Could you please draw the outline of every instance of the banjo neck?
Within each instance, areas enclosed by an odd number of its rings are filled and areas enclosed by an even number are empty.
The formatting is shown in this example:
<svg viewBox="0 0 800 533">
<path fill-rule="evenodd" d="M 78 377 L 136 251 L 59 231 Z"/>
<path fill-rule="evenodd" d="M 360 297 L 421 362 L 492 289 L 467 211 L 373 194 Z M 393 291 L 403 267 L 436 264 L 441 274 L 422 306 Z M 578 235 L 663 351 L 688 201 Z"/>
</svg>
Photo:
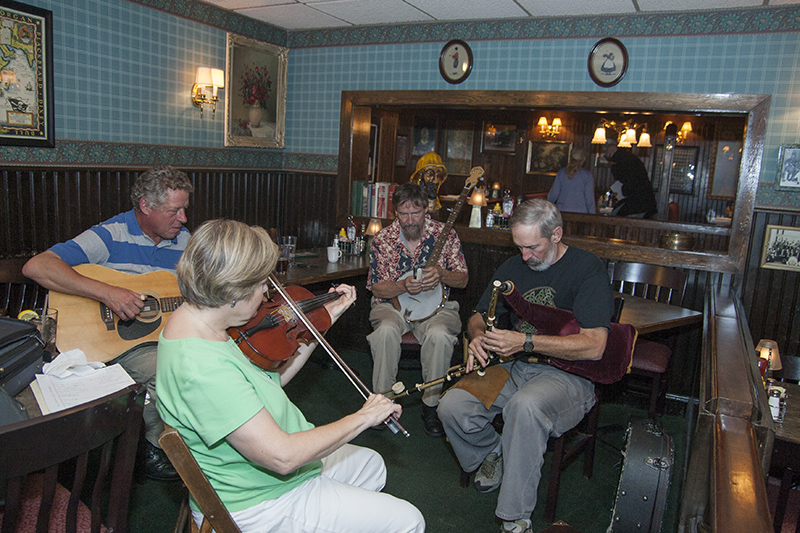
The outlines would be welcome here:
<svg viewBox="0 0 800 533">
<path fill-rule="evenodd" d="M 482 167 L 474 167 L 471 171 L 454 206 L 451 211 L 443 228 L 425 265 L 436 265 L 447 241 L 448 237 L 463 206 L 472 188 L 476 185 L 479 178 L 483 176 L 484 171 Z"/>
</svg>

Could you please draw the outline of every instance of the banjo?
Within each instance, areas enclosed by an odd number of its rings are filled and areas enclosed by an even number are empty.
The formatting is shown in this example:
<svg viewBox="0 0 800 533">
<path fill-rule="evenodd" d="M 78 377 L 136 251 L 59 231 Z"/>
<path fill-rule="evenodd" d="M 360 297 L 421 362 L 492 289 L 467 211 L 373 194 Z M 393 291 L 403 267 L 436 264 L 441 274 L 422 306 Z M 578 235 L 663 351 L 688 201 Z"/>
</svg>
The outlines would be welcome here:
<svg viewBox="0 0 800 533">
<path fill-rule="evenodd" d="M 438 313 L 447 301 L 449 293 L 449 289 L 440 283 L 435 287 L 415 295 L 404 293 L 392 299 L 393 306 L 401 313 L 407 322 L 420 322 Z M 479 178 L 485 173 L 482 167 L 473 167 L 466 181 L 463 188 L 440 234 L 428 259 L 427 264 L 436 265 L 443 250 L 451 230 L 470 191 L 477 183 Z M 399 277 L 398 281 L 414 276 L 419 280 L 422 276 L 422 270 L 425 266 L 418 266 Z"/>
</svg>

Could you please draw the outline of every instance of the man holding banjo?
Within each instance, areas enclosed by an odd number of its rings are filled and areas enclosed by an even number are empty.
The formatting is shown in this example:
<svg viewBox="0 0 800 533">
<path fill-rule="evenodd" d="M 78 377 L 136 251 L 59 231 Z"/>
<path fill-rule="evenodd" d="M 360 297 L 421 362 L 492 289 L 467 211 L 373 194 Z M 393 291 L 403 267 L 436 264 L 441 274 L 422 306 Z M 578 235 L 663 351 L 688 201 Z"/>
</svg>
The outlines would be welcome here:
<svg viewBox="0 0 800 533">
<path fill-rule="evenodd" d="M 450 231 L 448 235 L 441 235 L 445 224 L 433 220 L 426 213 L 429 203 L 429 196 L 421 186 L 414 183 L 407 183 L 396 188 L 392 201 L 396 220 L 375 236 L 370 251 L 370 272 L 366 286 L 373 294 L 370 322 L 374 330 L 367 338 L 370 345 L 373 361 L 373 391 L 389 391 L 395 382 L 401 351 L 401 336 L 411 330 L 421 345 L 422 378 L 427 381 L 442 377 L 449 369 L 454 344 L 461 329 L 458 303 L 447 301 L 447 287 L 465 288 L 468 281 L 468 271 L 459 239 L 455 231 Z M 441 386 L 427 388 L 422 396 L 423 406 L 422 416 L 426 433 L 433 437 L 444 436 L 444 431 L 436 413 Z M 435 261 L 429 262 L 439 237 L 446 240 L 440 254 L 434 254 Z M 434 174 L 437 168 L 444 170 L 440 162 L 431 170 Z M 414 173 L 426 172 L 426 167 L 421 167 Z"/>
</svg>

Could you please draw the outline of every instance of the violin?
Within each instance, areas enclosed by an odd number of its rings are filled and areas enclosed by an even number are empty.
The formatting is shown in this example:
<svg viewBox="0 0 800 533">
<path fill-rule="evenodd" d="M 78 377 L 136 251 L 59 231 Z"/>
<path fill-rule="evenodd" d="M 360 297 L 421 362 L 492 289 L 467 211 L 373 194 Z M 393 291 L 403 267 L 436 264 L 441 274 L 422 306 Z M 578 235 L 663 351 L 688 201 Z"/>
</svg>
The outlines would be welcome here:
<svg viewBox="0 0 800 533">
<path fill-rule="evenodd" d="M 255 364 L 265 370 L 276 370 L 283 366 L 301 344 L 307 345 L 315 339 L 302 322 L 299 322 L 281 294 L 277 293 L 263 300 L 255 316 L 243 326 L 228 328 L 227 332 L 244 354 Z M 331 326 L 331 317 L 323 305 L 339 298 L 341 293 L 331 292 L 316 296 L 302 286 L 290 286 L 284 289 L 318 330 L 325 331 Z"/>
<path fill-rule="evenodd" d="M 355 372 L 351 369 L 320 332 L 288 293 L 287 289 L 278 281 L 274 274 L 270 274 L 268 279 L 277 291 L 283 298 L 292 315 L 292 319 L 303 325 L 318 343 L 321 348 L 329 355 L 362 397 L 366 400 L 371 393 L 369 388 L 363 383 Z M 399 433 L 407 437 L 411 436 L 399 423 L 394 415 L 384 420 L 384 424 L 395 434 Z M 328 325 L 330 325 L 330 316 L 328 315 Z"/>
</svg>

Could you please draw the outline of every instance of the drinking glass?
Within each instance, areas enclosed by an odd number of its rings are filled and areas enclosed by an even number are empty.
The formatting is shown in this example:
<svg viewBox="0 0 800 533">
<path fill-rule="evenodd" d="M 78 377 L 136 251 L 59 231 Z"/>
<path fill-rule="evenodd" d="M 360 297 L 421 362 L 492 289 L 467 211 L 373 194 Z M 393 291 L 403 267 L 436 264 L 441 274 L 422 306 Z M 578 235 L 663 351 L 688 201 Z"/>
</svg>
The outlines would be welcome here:
<svg viewBox="0 0 800 533">
<path fill-rule="evenodd" d="M 290 265 L 295 263 L 295 258 L 297 238 L 296 236 L 286 236 L 282 237 L 281 246 L 282 253 L 285 250 L 287 260 L 288 260 Z"/>
</svg>

